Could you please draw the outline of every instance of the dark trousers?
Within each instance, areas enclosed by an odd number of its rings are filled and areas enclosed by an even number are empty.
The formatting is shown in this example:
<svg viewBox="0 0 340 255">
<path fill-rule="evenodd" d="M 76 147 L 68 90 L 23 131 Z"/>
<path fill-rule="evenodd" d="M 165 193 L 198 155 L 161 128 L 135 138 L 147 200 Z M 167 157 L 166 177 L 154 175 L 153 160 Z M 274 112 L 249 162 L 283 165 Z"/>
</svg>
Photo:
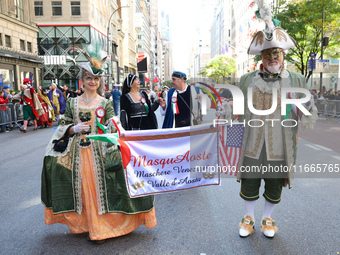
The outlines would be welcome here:
<svg viewBox="0 0 340 255">
<path fill-rule="evenodd" d="M 240 195 L 244 200 L 249 201 L 253 201 L 259 199 L 259 191 L 261 184 L 262 178 L 265 183 L 263 195 L 268 202 L 275 204 L 279 203 L 281 200 L 282 187 L 288 174 L 284 172 L 263 173 L 262 171 L 255 173 L 253 172 L 242 174 L 241 183 L 241 188 Z M 267 159 L 266 148 L 264 144 L 259 158 L 260 159 L 255 159 L 247 157 L 244 158 L 243 165 L 244 169 L 249 169 L 259 167 L 256 169 L 263 169 L 263 166 L 273 169 L 279 169 L 285 166 L 285 161 L 268 161 Z"/>
</svg>

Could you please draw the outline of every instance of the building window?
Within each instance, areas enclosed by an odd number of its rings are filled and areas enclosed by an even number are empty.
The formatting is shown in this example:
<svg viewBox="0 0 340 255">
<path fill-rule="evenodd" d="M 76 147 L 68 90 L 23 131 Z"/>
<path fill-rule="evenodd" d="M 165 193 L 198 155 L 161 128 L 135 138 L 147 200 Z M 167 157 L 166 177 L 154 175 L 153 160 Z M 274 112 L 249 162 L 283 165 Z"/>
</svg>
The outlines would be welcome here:
<svg viewBox="0 0 340 255">
<path fill-rule="evenodd" d="M 95 5 L 91 4 L 91 16 L 93 20 L 94 18 L 94 6 Z"/>
<path fill-rule="evenodd" d="M 3 46 L 2 37 L 2 33 L 0 33 L 0 46 Z"/>
<path fill-rule="evenodd" d="M 71 15 L 74 16 L 80 16 L 81 14 L 81 8 L 80 1 L 71 1 Z"/>
<path fill-rule="evenodd" d="M 43 1 L 35 1 L 34 4 L 35 16 L 43 16 Z"/>
<path fill-rule="evenodd" d="M 62 16 L 62 2 L 60 1 L 53 1 L 52 4 L 52 16 Z"/>
<path fill-rule="evenodd" d="M 20 40 L 20 49 L 21 51 L 25 51 L 26 50 L 25 47 L 25 41 L 24 40 Z"/>
<path fill-rule="evenodd" d="M 24 21 L 24 15 L 23 4 L 23 0 L 15 0 L 15 6 L 16 16 L 19 20 Z"/>
<path fill-rule="evenodd" d="M 5 46 L 9 48 L 11 47 L 11 37 L 7 35 L 5 35 Z"/>
<path fill-rule="evenodd" d="M 118 44 L 113 44 L 112 47 L 112 53 L 116 55 L 117 55 L 117 47 L 119 46 L 115 46 Z"/>
<path fill-rule="evenodd" d="M 27 50 L 28 52 L 32 52 L 32 46 L 31 42 L 27 42 Z"/>
</svg>

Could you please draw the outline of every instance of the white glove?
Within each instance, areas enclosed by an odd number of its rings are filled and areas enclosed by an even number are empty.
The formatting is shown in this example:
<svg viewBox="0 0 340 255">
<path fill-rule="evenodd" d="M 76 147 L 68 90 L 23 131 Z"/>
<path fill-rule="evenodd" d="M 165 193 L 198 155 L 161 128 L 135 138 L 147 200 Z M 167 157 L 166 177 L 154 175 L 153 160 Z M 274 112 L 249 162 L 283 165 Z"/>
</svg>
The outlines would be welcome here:
<svg viewBox="0 0 340 255">
<path fill-rule="evenodd" d="M 85 124 L 87 123 L 81 122 L 80 123 L 74 126 L 73 127 L 73 131 L 76 133 L 83 133 L 88 131 L 90 127 L 90 125 Z"/>
</svg>

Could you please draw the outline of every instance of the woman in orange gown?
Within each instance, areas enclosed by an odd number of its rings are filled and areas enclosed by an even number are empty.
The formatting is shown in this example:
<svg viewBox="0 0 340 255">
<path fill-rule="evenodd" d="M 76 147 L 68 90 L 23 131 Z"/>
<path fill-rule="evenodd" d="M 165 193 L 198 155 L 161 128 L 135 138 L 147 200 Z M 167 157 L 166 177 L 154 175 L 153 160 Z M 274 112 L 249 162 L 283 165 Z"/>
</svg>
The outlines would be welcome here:
<svg viewBox="0 0 340 255">
<path fill-rule="evenodd" d="M 94 64 L 89 57 L 90 62 L 80 64 L 82 71 L 81 78 L 85 92 L 80 97 L 68 99 L 64 116 L 46 151 L 42 176 L 42 200 L 45 206 L 45 224 L 50 225 L 57 223 L 66 224 L 72 233 L 78 233 L 89 232 L 89 240 L 98 242 L 102 240 L 127 234 L 144 224 L 146 228 L 152 228 L 156 226 L 156 220 L 154 206 L 154 197 L 150 196 L 138 198 L 130 198 L 127 191 L 124 172 L 119 148 L 115 145 L 87 139 L 86 134 L 97 134 L 102 126 L 99 122 L 106 126 L 106 132 L 117 132 L 117 130 L 109 125 L 110 120 L 114 115 L 112 102 L 102 97 L 103 84 L 101 76 L 102 69 Z"/>
</svg>

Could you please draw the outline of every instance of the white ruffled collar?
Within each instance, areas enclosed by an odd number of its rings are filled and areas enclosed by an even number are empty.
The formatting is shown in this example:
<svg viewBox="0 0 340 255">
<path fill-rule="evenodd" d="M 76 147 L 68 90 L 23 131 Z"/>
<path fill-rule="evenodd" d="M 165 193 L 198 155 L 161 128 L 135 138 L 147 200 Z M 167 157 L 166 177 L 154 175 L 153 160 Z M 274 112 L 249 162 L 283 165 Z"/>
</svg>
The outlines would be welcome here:
<svg viewBox="0 0 340 255">
<path fill-rule="evenodd" d="M 290 84 L 289 74 L 288 71 L 284 70 L 281 74 L 281 77 L 282 79 L 272 82 L 266 82 L 260 75 L 260 71 L 257 71 L 256 75 L 254 76 L 250 85 L 252 87 L 256 87 L 263 93 L 265 93 L 272 94 L 273 88 L 279 89 L 283 87 L 291 87 Z"/>
</svg>

